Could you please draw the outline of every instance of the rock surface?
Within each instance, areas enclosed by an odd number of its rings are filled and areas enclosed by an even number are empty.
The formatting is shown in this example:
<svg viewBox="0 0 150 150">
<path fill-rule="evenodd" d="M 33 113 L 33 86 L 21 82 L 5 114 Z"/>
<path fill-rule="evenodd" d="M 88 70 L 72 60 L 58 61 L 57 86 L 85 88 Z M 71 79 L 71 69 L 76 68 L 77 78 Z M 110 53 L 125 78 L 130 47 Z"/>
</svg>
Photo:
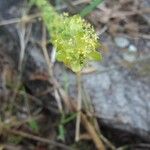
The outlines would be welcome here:
<svg viewBox="0 0 150 150">
<path fill-rule="evenodd" d="M 104 56 L 103 62 L 92 63 L 92 66 L 97 69 L 97 72 L 83 75 L 82 80 L 85 87 L 91 98 L 93 105 L 95 109 L 96 116 L 98 116 L 103 121 L 107 124 L 113 127 L 129 131 L 132 133 L 140 135 L 144 137 L 148 140 L 150 140 L 150 116 L 149 118 L 150 112 L 150 79 L 149 75 L 142 76 L 137 70 L 143 68 L 143 65 L 149 63 L 149 61 L 143 62 L 141 61 L 139 66 L 136 69 L 136 63 L 130 68 L 124 67 L 119 64 L 124 63 L 122 59 L 123 52 L 116 47 L 113 43 L 114 42 L 110 43 L 110 38 L 107 38 L 105 42 L 106 42 L 109 47 L 110 51 L 109 55 Z M 69 87 L 69 91 L 70 95 L 76 98 L 76 80 L 75 76 L 71 73 L 67 71 Z M 58 78 L 63 84 L 64 82 L 65 69 L 63 69 L 58 65 L 55 72 Z"/>
<path fill-rule="evenodd" d="M 129 40 L 127 38 L 121 37 L 115 37 L 114 42 L 115 40 L 116 45 L 120 48 L 126 48 L 129 44 Z"/>
</svg>

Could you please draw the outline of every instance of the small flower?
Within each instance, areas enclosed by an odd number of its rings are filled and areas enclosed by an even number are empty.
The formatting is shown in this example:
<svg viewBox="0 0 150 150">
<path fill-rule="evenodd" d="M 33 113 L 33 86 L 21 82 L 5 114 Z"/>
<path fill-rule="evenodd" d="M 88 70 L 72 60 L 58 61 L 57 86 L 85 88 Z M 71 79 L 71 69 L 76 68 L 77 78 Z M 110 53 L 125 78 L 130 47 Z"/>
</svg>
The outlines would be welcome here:
<svg viewBox="0 0 150 150">
<path fill-rule="evenodd" d="M 52 37 L 52 42 L 56 48 L 57 50 L 57 60 L 62 62 L 67 66 L 73 70 L 75 72 L 76 72 L 80 71 L 89 60 L 99 60 L 101 57 L 99 53 L 96 50 L 99 45 L 98 38 L 93 28 L 90 24 L 86 23 L 86 21 L 80 17 L 81 16 L 75 15 L 70 17 L 65 15 L 62 16 L 63 19 L 62 19 L 60 33 L 58 30 L 57 35 L 54 36 L 54 41 Z"/>
<path fill-rule="evenodd" d="M 41 0 L 31 0 L 40 8 L 43 15 L 43 19 L 51 36 L 51 40 L 52 44 L 56 47 L 56 57 L 58 61 L 62 62 L 71 69 L 75 72 L 79 72 L 89 60 L 99 60 L 101 59 L 101 55 L 95 50 L 99 47 L 98 37 L 95 32 L 93 27 L 78 15 L 70 16 L 67 14 L 59 15 L 53 8 L 46 0 L 42 0 L 42 5 L 40 4 Z"/>
</svg>

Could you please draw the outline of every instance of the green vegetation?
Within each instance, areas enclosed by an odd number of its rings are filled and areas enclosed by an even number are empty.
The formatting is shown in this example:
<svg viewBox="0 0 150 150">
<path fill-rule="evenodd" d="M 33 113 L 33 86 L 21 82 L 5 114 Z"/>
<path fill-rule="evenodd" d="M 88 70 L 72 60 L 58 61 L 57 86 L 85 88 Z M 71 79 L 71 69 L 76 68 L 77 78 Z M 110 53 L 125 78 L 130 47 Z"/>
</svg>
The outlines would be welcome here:
<svg viewBox="0 0 150 150">
<path fill-rule="evenodd" d="M 94 10 L 97 6 L 103 2 L 103 0 L 93 0 L 88 6 L 83 9 L 80 13 L 81 16 L 84 17 L 86 16 Z"/>
<path fill-rule="evenodd" d="M 78 15 L 70 16 L 68 14 L 64 14 L 60 15 L 56 12 L 52 5 L 50 4 L 45 0 L 31 0 L 31 4 L 33 4 L 37 6 L 40 10 L 42 14 L 43 20 L 47 28 L 49 33 L 51 36 L 51 42 L 57 50 L 56 55 L 57 60 L 64 63 L 64 64 L 75 72 L 79 72 L 86 64 L 89 60 L 101 60 L 101 56 L 96 50 L 99 46 L 98 36 L 96 34 L 92 26 L 83 19 Z"/>
<path fill-rule="evenodd" d="M 65 125 L 69 123 L 75 119 L 77 114 L 78 113 L 69 113 L 68 115 L 62 114 L 61 117 L 60 123 L 58 127 L 58 133 L 59 131 L 58 139 L 63 140 L 61 141 L 65 141 L 65 137 L 66 133 Z"/>
</svg>

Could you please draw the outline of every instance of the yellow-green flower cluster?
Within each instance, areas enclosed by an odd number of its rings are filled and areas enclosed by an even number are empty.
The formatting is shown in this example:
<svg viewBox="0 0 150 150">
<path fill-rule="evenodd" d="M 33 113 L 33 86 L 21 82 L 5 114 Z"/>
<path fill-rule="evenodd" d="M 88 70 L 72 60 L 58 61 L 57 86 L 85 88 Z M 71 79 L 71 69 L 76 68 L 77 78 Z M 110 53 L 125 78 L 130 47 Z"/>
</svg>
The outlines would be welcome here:
<svg viewBox="0 0 150 150">
<path fill-rule="evenodd" d="M 92 26 L 89 24 L 83 19 L 78 15 L 76 15 L 69 17 L 67 14 L 59 15 L 53 8 L 46 0 L 30 0 L 40 8 L 43 16 L 43 19 L 51 36 L 51 40 L 52 44 L 56 47 L 57 50 L 56 55 L 57 60 L 62 62 L 71 69 L 75 72 L 77 72 L 81 70 L 86 63 L 90 60 L 100 60 L 101 56 L 96 50 L 99 45 L 98 38 Z"/>
</svg>

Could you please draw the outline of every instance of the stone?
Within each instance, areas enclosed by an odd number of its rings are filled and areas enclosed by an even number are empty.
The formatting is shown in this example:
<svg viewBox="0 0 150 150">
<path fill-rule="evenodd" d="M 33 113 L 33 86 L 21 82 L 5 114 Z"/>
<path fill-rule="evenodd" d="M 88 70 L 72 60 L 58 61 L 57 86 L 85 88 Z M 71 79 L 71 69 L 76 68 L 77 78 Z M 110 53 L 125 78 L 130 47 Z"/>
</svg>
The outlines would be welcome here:
<svg viewBox="0 0 150 150">
<path fill-rule="evenodd" d="M 115 37 L 115 39 L 114 40 L 117 46 L 117 47 L 122 48 L 126 48 L 129 44 L 130 43 L 128 39 L 124 37 Z"/>
<path fill-rule="evenodd" d="M 128 61 L 129 62 L 134 62 L 136 59 L 136 55 L 126 52 L 127 53 L 123 53 L 123 56 L 124 60 Z"/>
<path fill-rule="evenodd" d="M 136 47 L 133 45 L 129 45 L 128 50 L 130 52 L 136 53 L 137 51 L 137 47 Z"/>
</svg>

